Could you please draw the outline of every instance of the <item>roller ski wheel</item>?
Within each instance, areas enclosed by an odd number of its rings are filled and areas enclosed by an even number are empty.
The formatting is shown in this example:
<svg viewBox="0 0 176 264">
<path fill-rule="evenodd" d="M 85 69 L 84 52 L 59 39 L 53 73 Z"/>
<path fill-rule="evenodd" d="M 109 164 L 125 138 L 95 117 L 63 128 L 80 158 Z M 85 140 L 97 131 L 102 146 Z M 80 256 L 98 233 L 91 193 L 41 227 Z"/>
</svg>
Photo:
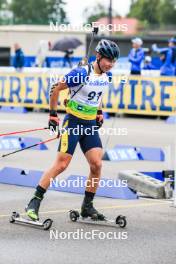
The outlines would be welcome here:
<svg viewBox="0 0 176 264">
<path fill-rule="evenodd" d="M 51 228 L 53 221 L 54 220 L 47 218 L 49 219 L 46 219 L 43 223 L 43 229 L 45 230 L 49 230 Z"/>
<path fill-rule="evenodd" d="M 29 219 L 28 219 L 21 217 L 19 213 L 15 212 L 13 212 L 9 220 L 11 224 L 12 223 L 15 223 L 24 225 L 28 226 L 35 227 L 45 230 L 49 230 L 51 228 L 53 221 L 54 220 L 47 218 L 49 219 L 47 219 L 42 222 L 38 221 L 40 220 L 34 220 L 36 221 Z"/>
<path fill-rule="evenodd" d="M 118 226 L 122 228 L 126 227 L 127 223 L 126 217 L 121 215 L 117 216 L 117 217 L 115 221 L 117 226 L 118 225 L 120 225 Z"/>
<path fill-rule="evenodd" d="M 74 210 L 70 210 L 69 213 L 70 220 L 73 222 L 75 222 L 79 219 L 80 215 L 78 211 Z"/>
<path fill-rule="evenodd" d="M 99 220 L 96 214 L 93 218 L 93 214 L 91 217 L 87 216 L 88 217 L 82 217 L 80 213 L 78 211 L 74 210 L 70 210 L 69 213 L 69 217 L 72 222 L 77 222 L 89 224 L 95 224 L 105 226 L 103 225 L 107 226 L 125 228 L 127 224 L 127 221 L 125 216 L 121 215 L 117 216 L 114 221 L 114 219 L 110 219 L 106 217 L 104 217 L 104 220 Z"/>
<path fill-rule="evenodd" d="M 10 223 L 14 223 L 16 218 L 19 218 L 20 217 L 19 213 L 15 212 L 13 212 L 9 220 Z"/>
</svg>

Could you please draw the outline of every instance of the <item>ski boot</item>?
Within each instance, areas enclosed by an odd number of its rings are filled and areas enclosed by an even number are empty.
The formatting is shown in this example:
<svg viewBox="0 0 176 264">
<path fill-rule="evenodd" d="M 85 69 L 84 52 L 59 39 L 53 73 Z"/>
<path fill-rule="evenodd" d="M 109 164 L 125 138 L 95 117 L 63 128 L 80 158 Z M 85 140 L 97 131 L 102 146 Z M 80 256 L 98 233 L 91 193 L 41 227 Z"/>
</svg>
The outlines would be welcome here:
<svg viewBox="0 0 176 264">
<path fill-rule="evenodd" d="M 25 209 L 26 212 L 28 217 L 32 219 L 34 221 L 38 221 L 39 219 L 38 213 L 40 205 L 42 199 L 38 198 L 39 197 L 34 196 L 30 201 L 26 208 Z"/>
<path fill-rule="evenodd" d="M 93 220 L 98 220 L 103 221 L 105 220 L 105 216 L 97 211 L 94 207 L 93 205 L 93 201 L 92 200 L 84 199 L 83 203 L 81 207 L 81 216 L 84 218 L 90 217 Z"/>
</svg>

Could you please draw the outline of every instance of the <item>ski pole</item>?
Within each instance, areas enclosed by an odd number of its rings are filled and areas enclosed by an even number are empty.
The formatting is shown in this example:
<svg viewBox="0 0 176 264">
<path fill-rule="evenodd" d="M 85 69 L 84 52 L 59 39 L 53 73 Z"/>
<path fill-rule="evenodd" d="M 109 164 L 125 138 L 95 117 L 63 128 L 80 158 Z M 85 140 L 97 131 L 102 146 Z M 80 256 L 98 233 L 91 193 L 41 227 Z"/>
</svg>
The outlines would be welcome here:
<svg viewBox="0 0 176 264">
<path fill-rule="evenodd" d="M 29 146 L 22 149 L 19 149 L 15 151 L 5 154 L 4 154 L 0 157 L 4 157 L 17 153 L 27 149 L 29 149 L 33 147 L 39 146 L 39 145 L 47 143 L 56 139 L 60 137 L 58 136 L 56 137 L 54 137 L 54 138 L 43 141 Z"/>
<path fill-rule="evenodd" d="M 0 134 L 0 138 L 2 136 L 5 136 L 12 135 L 25 133 L 32 132 L 45 130 L 50 128 L 46 127 L 45 127 L 43 128 L 32 129 L 26 130 L 18 131 L 7 133 Z"/>
</svg>

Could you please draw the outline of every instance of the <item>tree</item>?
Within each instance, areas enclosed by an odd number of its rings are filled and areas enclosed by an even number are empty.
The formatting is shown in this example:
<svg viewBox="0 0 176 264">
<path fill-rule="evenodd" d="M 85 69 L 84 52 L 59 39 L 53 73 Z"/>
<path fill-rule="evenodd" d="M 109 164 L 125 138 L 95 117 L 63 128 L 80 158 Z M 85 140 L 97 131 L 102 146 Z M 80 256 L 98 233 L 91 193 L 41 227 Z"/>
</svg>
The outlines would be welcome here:
<svg viewBox="0 0 176 264">
<path fill-rule="evenodd" d="M 0 0 L 0 9 L 4 7 L 3 6 L 8 2 L 5 0 Z"/>
<path fill-rule="evenodd" d="M 103 5 L 99 3 L 97 5 L 90 8 L 90 7 L 85 8 L 85 10 L 83 12 L 84 17 L 86 17 L 86 23 L 91 23 L 97 21 L 99 18 L 104 17 L 108 15 L 107 11 Z"/>
<path fill-rule="evenodd" d="M 9 24 L 10 20 L 11 20 L 12 14 L 8 9 L 8 4 L 6 0 L 0 0 L 0 25 Z"/>
<path fill-rule="evenodd" d="M 150 24 L 158 24 L 159 22 L 158 13 L 160 12 L 159 8 L 160 2 L 160 0 L 139 0 L 135 1 L 132 1 L 130 8 L 130 13 L 129 11 L 128 17 L 134 17 L 140 20 L 140 21 L 147 22 Z"/>
<path fill-rule="evenodd" d="M 68 18 L 67 20 L 65 9 L 64 11 L 64 6 L 66 3 L 62 0 L 56 0 L 54 5 L 53 12 L 50 16 L 49 14 L 49 18 L 52 20 L 56 21 L 60 24 L 62 23 L 63 25 L 63 23 L 67 24 L 68 22 Z"/>
<path fill-rule="evenodd" d="M 138 19 L 143 22 L 147 22 L 149 24 L 160 24 L 158 25 L 165 24 L 175 24 L 176 22 L 176 0 L 134 0 L 131 2 L 130 11 L 127 17 L 134 17 Z"/>
<path fill-rule="evenodd" d="M 99 19 L 103 17 L 108 17 L 109 13 L 108 8 L 105 7 L 105 6 L 100 3 L 99 3 L 97 4 L 96 5 L 96 6 L 89 7 L 85 8 L 85 11 L 84 9 L 83 14 L 86 19 L 86 23 L 91 24 L 89 23 L 95 22 Z M 113 10 L 113 16 L 118 16 L 118 14 L 116 14 Z"/>
<path fill-rule="evenodd" d="M 10 8 L 13 13 L 13 23 L 16 24 L 33 24 L 44 25 L 48 24 L 51 19 L 58 19 L 59 24 L 60 23 L 65 23 L 66 19 L 66 14 L 64 10 L 65 1 L 61 0 L 26 0 L 28 1 L 20 0 L 12 0 L 12 2 L 10 6 Z"/>
<path fill-rule="evenodd" d="M 174 0 L 166 0 L 168 1 L 164 0 L 166 1 L 161 1 L 160 7 L 159 20 L 160 24 L 171 24 L 176 25 L 176 1 Z"/>
</svg>

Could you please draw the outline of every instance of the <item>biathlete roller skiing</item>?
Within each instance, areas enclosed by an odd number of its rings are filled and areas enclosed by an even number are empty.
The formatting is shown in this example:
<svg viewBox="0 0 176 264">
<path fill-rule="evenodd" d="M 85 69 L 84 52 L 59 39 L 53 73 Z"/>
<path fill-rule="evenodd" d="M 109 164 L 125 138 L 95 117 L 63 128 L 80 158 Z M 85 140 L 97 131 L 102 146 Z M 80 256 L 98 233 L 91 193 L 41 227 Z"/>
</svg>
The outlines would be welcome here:
<svg viewBox="0 0 176 264">
<path fill-rule="evenodd" d="M 70 97 L 66 102 L 66 115 L 63 122 L 62 127 L 66 130 L 61 136 L 56 158 L 52 166 L 44 173 L 39 182 L 33 197 L 29 202 L 26 208 L 27 216 L 33 221 L 39 221 L 39 209 L 45 193 L 50 185 L 51 181 L 64 171 L 68 166 L 73 156 L 76 147 L 79 142 L 82 151 L 85 156 L 90 167 L 90 173 L 88 179 L 88 183 L 85 190 L 85 195 L 81 207 L 80 214 L 76 211 L 70 211 L 70 219 L 74 222 L 81 216 L 83 219 L 88 218 L 92 220 L 107 221 L 106 217 L 94 207 L 93 202 L 101 175 L 101 166 L 103 153 L 101 140 L 97 129 L 103 125 L 103 113 L 101 108 L 103 95 L 109 87 L 109 79 L 112 75 L 108 72 L 111 70 L 118 58 L 120 53 L 118 45 L 110 40 L 101 39 L 96 47 L 96 59 L 92 64 L 80 65 L 72 70 L 61 80 L 56 84 L 52 86 L 50 94 L 50 103 L 49 128 L 56 131 L 60 123 L 57 113 L 58 96 L 62 90 L 69 89 Z M 120 216 L 115 222 L 120 225 L 118 221 L 123 217 L 121 227 L 125 227 L 126 223 L 125 217 Z M 75 127 L 79 128 L 80 133 L 73 133 Z M 95 29 L 92 36 L 96 33 Z M 91 43 L 88 49 L 90 50 Z M 92 44 L 93 36 L 91 42 Z"/>
</svg>

